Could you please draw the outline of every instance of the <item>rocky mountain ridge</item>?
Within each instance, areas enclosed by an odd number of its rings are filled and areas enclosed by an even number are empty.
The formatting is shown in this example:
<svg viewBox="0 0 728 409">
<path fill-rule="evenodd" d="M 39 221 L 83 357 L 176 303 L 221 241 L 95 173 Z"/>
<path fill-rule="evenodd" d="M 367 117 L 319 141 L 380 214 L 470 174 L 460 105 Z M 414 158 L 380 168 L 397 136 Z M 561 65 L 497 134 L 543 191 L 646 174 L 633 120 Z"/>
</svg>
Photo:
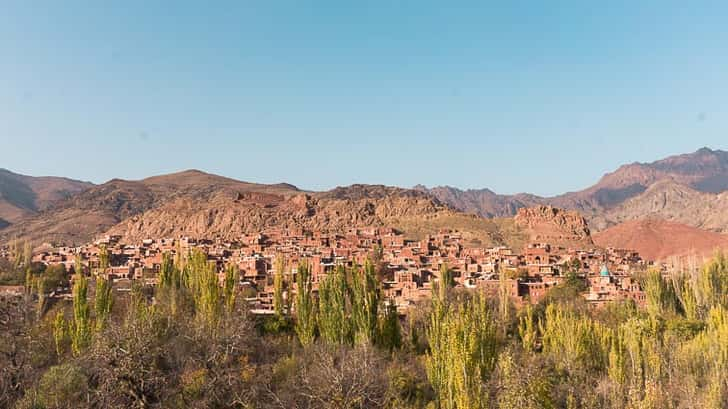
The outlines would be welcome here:
<svg viewBox="0 0 728 409">
<path fill-rule="evenodd" d="M 6 227 L 15 222 L 44 210 L 58 201 L 75 195 L 93 186 L 93 184 L 61 177 L 37 177 L 22 175 L 0 168 L 0 228 Z"/>
<path fill-rule="evenodd" d="M 290 194 L 299 192 L 297 188 L 286 185 L 265 185 L 242 182 L 194 170 L 152 177 L 138 181 L 115 179 L 58 201 L 46 209 L 0 231 L 0 241 L 16 237 L 36 242 L 48 242 L 76 244 L 86 242 L 121 222 L 179 198 L 188 198 L 202 203 L 208 196 L 220 191 L 251 193 L 265 193 Z"/>
<path fill-rule="evenodd" d="M 708 225 L 711 230 L 728 231 L 728 220 L 708 220 L 708 216 L 702 216 L 705 202 L 715 202 L 711 209 L 723 209 L 722 204 L 724 197 L 713 197 L 728 189 L 728 152 L 703 148 L 693 153 L 673 156 L 650 163 L 634 163 L 622 166 L 613 172 L 606 174 L 594 185 L 581 191 L 567 193 L 553 197 L 541 197 L 529 194 L 499 195 L 487 189 L 473 190 L 462 190 L 447 186 L 441 186 L 429 189 L 419 184 L 414 188 L 428 193 L 456 209 L 477 214 L 484 217 L 507 217 L 516 215 L 519 209 L 529 207 L 544 205 L 579 211 L 599 230 L 642 214 L 641 210 L 648 211 L 651 217 L 663 217 L 668 220 L 674 219 L 696 226 Z M 668 201 L 659 209 L 645 204 L 654 201 L 654 191 L 668 182 L 682 186 L 695 192 L 695 205 L 677 202 L 678 208 L 673 208 L 673 203 Z"/>
<path fill-rule="evenodd" d="M 132 242 L 152 237 L 188 236 L 234 238 L 242 233 L 275 227 L 299 227 L 318 230 L 339 231 L 358 226 L 386 226 L 398 228 L 416 237 L 448 228 L 461 229 L 474 244 L 486 245 L 505 244 L 517 247 L 529 242 L 548 242 L 569 247 L 587 248 L 607 242 L 617 247 L 634 245 L 627 238 L 635 236 L 649 244 L 647 251 L 663 256 L 665 251 L 654 252 L 648 248 L 665 239 L 659 235 L 684 231 L 700 243 L 700 231 L 728 232 L 728 192 L 723 191 L 728 184 L 728 152 L 702 149 L 694 153 L 676 156 L 646 164 L 637 163 L 626 165 L 606 175 L 596 185 L 581 191 L 548 198 L 527 194 L 499 195 L 487 189 L 464 191 L 446 186 L 429 189 L 421 185 L 408 189 L 379 185 L 353 185 L 322 192 L 307 192 L 289 184 L 256 184 L 191 170 L 134 181 L 115 179 L 97 186 L 61 178 L 28 179 L 6 171 L 0 173 L 0 243 L 16 238 L 42 243 L 82 244 L 104 234 L 117 234 Z M 618 231 L 626 238 L 620 246 L 617 234 L 600 235 L 602 242 L 592 239 L 592 231 Z M 655 225 L 654 219 L 676 223 L 667 228 L 645 228 Z M 721 243 L 718 237 L 707 233 L 705 244 Z M 22 210 L 8 218 L 2 207 Z M 648 221 L 653 224 L 629 223 L 635 220 Z"/>
<path fill-rule="evenodd" d="M 578 242 L 584 248 L 593 247 L 594 243 L 586 219 L 577 212 L 564 210 L 550 206 L 538 206 L 529 208 L 520 208 L 514 219 L 515 223 L 522 228 L 530 233 L 530 241 L 534 242 L 547 243 L 568 246 Z"/>
<path fill-rule="evenodd" d="M 350 227 L 365 226 L 382 226 L 396 224 L 397 220 L 411 218 L 426 218 L 452 211 L 426 195 L 403 189 L 380 186 L 355 185 L 345 188 L 338 188 L 330 192 L 316 193 L 275 194 L 271 193 L 244 193 L 223 189 L 192 196 L 182 196 L 130 218 L 111 228 L 107 233 L 121 235 L 125 240 L 136 241 L 151 237 L 174 237 L 182 235 L 197 237 L 214 237 L 233 239 L 244 233 L 271 228 L 302 228 L 325 231 L 343 231 Z"/>
<path fill-rule="evenodd" d="M 662 180 L 653 184 L 642 194 L 626 201 L 617 206 L 602 213 L 591 217 L 590 225 L 599 231 L 611 226 L 631 220 L 652 219 L 660 219 L 679 223 L 706 230 L 723 233 L 728 232 L 728 191 L 719 193 L 712 193 L 702 192 L 673 180 Z"/>
</svg>

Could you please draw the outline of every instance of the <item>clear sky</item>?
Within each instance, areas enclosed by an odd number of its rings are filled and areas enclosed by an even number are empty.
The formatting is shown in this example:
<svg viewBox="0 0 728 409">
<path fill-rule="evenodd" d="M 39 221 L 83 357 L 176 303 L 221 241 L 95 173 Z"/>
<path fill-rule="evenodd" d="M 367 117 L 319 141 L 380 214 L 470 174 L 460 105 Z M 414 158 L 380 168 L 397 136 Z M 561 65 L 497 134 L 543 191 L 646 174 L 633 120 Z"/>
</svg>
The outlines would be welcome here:
<svg viewBox="0 0 728 409">
<path fill-rule="evenodd" d="M 31 175 L 62 175 L 101 183 L 113 177 L 135 179 L 192 167 L 252 182 L 287 182 L 312 190 L 356 183 L 379 183 L 403 186 L 448 184 L 463 188 L 489 188 L 502 193 L 525 191 L 548 195 L 586 187 L 620 164 L 694 151 L 702 146 L 728 149 L 728 2 L 674 1 L 511 1 L 505 2 L 391 1 L 135 1 L 3 1 L 0 12 L 0 167 Z"/>
</svg>

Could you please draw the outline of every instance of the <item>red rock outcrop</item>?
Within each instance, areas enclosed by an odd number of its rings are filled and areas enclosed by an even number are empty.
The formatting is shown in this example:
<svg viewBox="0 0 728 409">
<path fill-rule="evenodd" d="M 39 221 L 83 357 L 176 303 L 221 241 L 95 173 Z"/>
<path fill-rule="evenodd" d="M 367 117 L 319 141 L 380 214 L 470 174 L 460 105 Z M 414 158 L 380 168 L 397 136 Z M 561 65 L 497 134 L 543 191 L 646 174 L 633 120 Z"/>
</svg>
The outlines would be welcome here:
<svg viewBox="0 0 728 409">
<path fill-rule="evenodd" d="M 593 246 L 593 242 L 591 236 L 590 231 L 585 218 L 575 211 L 568 211 L 550 206 L 538 206 L 536 207 L 519 209 L 517 214 L 514 218 L 516 225 L 524 229 L 529 235 L 530 242 L 543 242 L 570 247 L 574 246 L 583 247 Z"/>
</svg>

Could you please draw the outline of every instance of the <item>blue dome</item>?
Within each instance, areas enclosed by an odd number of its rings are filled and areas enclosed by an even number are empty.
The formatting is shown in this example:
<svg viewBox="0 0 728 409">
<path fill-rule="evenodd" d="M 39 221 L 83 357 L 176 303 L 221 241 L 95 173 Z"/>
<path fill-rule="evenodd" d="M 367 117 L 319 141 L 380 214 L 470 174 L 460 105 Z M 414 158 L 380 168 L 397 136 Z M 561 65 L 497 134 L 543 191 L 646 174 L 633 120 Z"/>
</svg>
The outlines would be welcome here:
<svg viewBox="0 0 728 409">
<path fill-rule="evenodd" d="M 601 276 L 606 277 L 610 276 L 610 273 L 606 265 L 603 265 L 600 274 Z"/>
</svg>

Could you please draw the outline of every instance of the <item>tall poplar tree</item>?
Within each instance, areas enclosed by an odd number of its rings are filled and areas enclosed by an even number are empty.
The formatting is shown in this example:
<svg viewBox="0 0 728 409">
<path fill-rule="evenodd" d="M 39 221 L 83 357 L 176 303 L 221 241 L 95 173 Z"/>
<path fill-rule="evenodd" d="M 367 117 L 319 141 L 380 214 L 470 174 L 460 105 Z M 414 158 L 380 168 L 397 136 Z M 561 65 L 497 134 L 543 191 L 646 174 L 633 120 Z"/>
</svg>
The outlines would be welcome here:
<svg viewBox="0 0 728 409">
<path fill-rule="evenodd" d="M 99 269 L 101 273 L 105 273 L 108 268 L 109 268 L 110 264 L 110 257 L 109 252 L 106 246 L 102 244 L 99 249 Z"/>
<path fill-rule="evenodd" d="M 381 302 L 376 270 L 374 265 L 371 261 L 367 260 L 363 269 L 355 267 L 352 270 L 352 303 L 352 321 L 355 340 L 358 343 L 368 343 L 375 342 L 378 337 L 378 326 L 379 306 Z"/>
<path fill-rule="evenodd" d="M 347 280 L 346 268 L 342 265 L 340 265 L 319 284 L 319 301 L 318 324 L 322 339 L 331 344 L 350 344 L 352 340 L 351 331 L 352 326 L 349 318 L 350 306 L 349 288 Z"/>
<path fill-rule="evenodd" d="M 176 267 L 172 258 L 169 253 L 166 252 L 162 254 L 162 261 L 160 267 L 160 271 L 158 276 L 159 286 L 160 288 L 177 287 L 181 285 L 179 272 Z"/>
<path fill-rule="evenodd" d="M 107 323 L 113 304 L 113 294 L 112 283 L 104 278 L 99 277 L 96 282 L 95 312 L 96 316 L 96 331 L 100 331 L 103 330 Z"/>
<path fill-rule="evenodd" d="M 381 317 L 381 322 L 379 328 L 379 333 L 376 340 L 378 345 L 382 348 L 390 351 L 391 352 L 401 347 L 402 343 L 402 337 L 400 324 L 396 306 L 390 303 L 384 307 L 384 313 Z"/>
<path fill-rule="evenodd" d="M 523 310 L 523 315 L 520 317 L 518 330 L 524 350 L 531 352 L 535 351 L 537 336 L 536 324 L 534 320 L 534 308 L 528 303 Z"/>
<path fill-rule="evenodd" d="M 313 343 L 316 329 L 316 315 L 315 306 L 312 294 L 312 280 L 310 268 L 306 260 L 299 262 L 296 273 L 296 278 L 297 288 L 295 302 L 295 311 L 296 315 L 295 330 L 300 342 L 304 347 Z"/>
<path fill-rule="evenodd" d="M 67 341 L 68 333 L 67 323 L 64 317 L 63 311 L 58 311 L 54 319 L 53 326 L 53 336 L 57 354 L 59 357 L 63 355 L 65 347 Z"/>
<path fill-rule="evenodd" d="M 74 355 L 78 356 L 89 345 L 91 338 L 90 309 L 87 297 L 88 284 L 83 269 L 80 257 L 76 258 L 76 274 L 74 279 L 73 296 L 73 309 L 74 313 L 71 331 L 72 348 Z"/>
<path fill-rule="evenodd" d="M 493 370 L 497 355 L 497 346 L 496 327 L 485 298 L 481 293 L 475 293 L 473 297 L 460 304 L 447 303 L 437 297 L 434 302 L 428 334 L 431 348 L 425 359 L 427 375 L 436 393 L 438 406 L 442 409 L 478 409 L 487 407 L 487 397 L 483 389 L 483 384 Z"/>
<path fill-rule="evenodd" d="M 275 314 L 278 319 L 280 319 L 286 314 L 286 307 L 284 301 L 284 274 L 286 267 L 286 261 L 283 254 L 278 254 L 275 259 L 274 268 L 273 284 L 274 288 L 273 305 Z"/>
<path fill-rule="evenodd" d="M 233 263 L 229 263 L 226 267 L 225 271 L 224 288 L 224 299 L 227 310 L 230 313 L 234 311 L 235 305 L 235 292 L 239 274 L 238 266 Z"/>
<path fill-rule="evenodd" d="M 25 268 L 29 268 L 31 264 L 32 258 L 32 246 L 30 242 L 26 241 L 24 242 L 23 251 L 23 265 Z"/>
</svg>

